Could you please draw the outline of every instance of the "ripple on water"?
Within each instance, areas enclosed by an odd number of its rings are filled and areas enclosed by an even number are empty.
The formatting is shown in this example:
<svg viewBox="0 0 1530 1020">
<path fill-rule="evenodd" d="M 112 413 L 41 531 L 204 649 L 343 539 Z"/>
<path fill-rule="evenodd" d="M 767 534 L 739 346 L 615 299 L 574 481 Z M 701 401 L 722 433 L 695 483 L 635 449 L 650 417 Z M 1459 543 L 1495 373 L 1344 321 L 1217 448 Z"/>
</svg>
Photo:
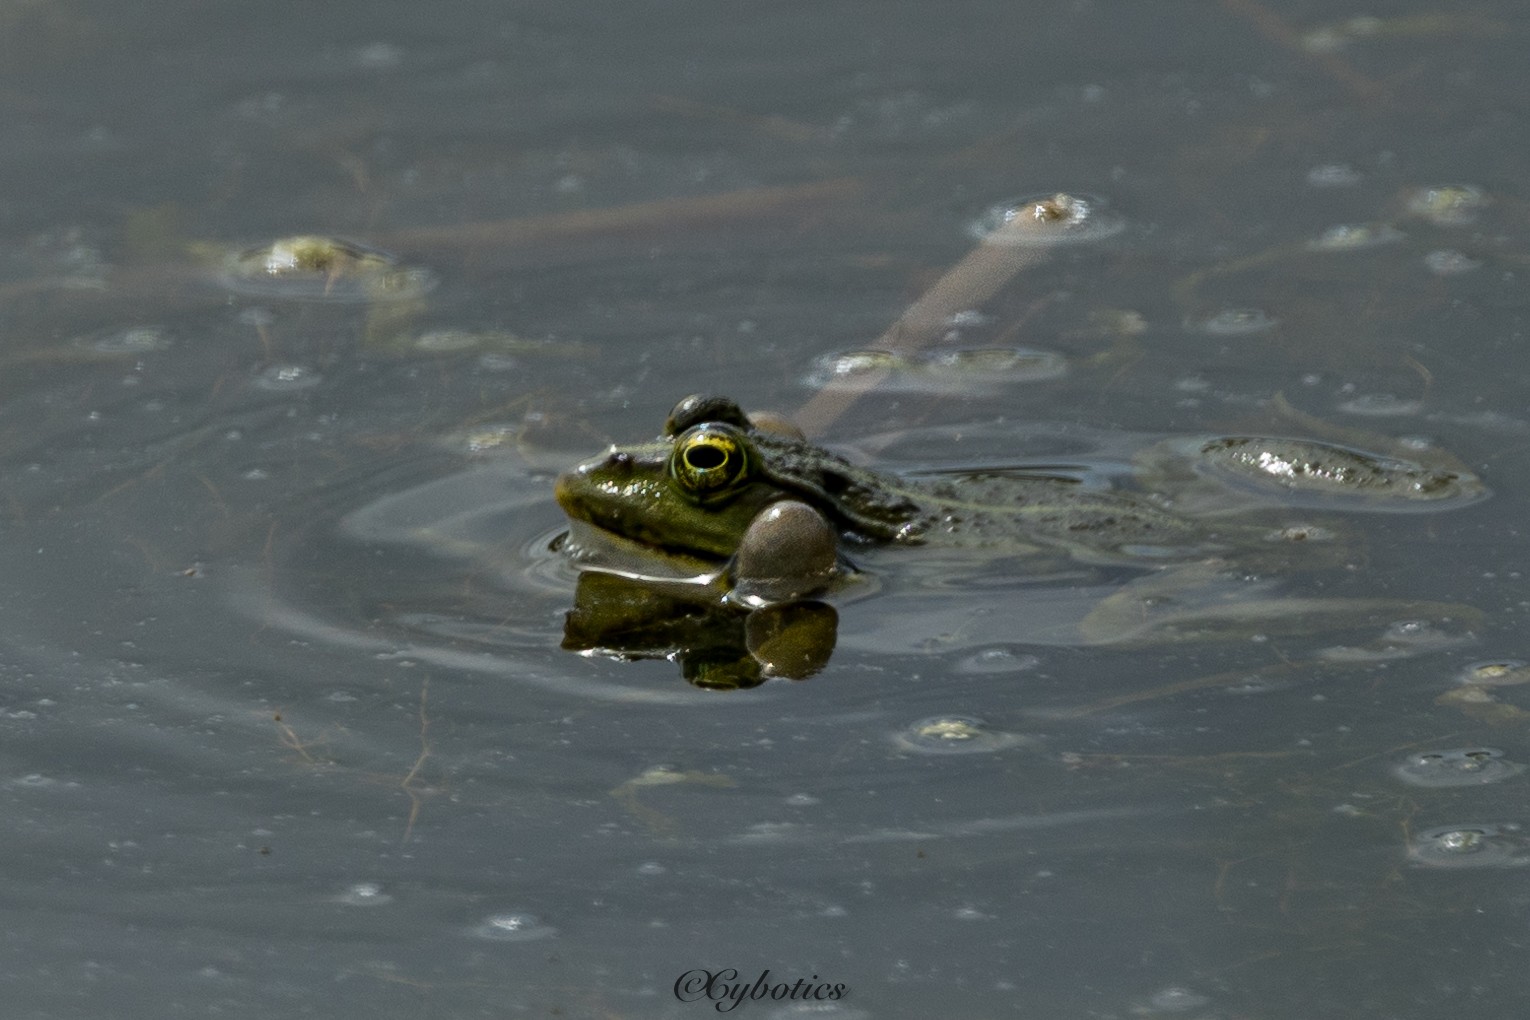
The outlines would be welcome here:
<svg viewBox="0 0 1530 1020">
<path fill-rule="evenodd" d="M 492 915 L 470 930 L 474 937 L 497 942 L 526 942 L 537 941 L 553 937 L 558 933 L 556 928 L 543 922 L 537 915 L 523 912 L 512 912 Z"/>
<path fill-rule="evenodd" d="M 1524 771 L 1524 766 L 1504 759 L 1503 752 L 1492 748 L 1473 747 L 1436 751 L 1422 752 L 1411 755 L 1393 770 L 1398 777 L 1412 785 L 1431 788 L 1437 788 L 1482 785 L 1501 781 L 1518 775 Z"/>
<path fill-rule="evenodd" d="M 929 755 L 952 755 L 990 753 L 1028 744 L 1031 740 L 1022 735 L 993 729 L 984 721 L 973 716 L 947 715 L 923 719 L 895 733 L 892 738 L 903 749 Z"/>
<path fill-rule="evenodd" d="M 1408 847 L 1409 856 L 1418 864 L 1431 867 L 1459 869 L 1497 867 L 1516 867 L 1530 864 L 1530 842 L 1515 823 L 1476 823 L 1440 826 L 1417 833 Z"/>
<path fill-rule="evenodd" d="M 167 349 L 173 344 L 161 326 L 135 326 L 115 330 L 102 334 L 94 334 L 76 338 L 74 344 L 79 347 L 105 354 L 132 355 L 151 353 Z"/>
<path fill-rule="evenodd" d="M 1339 410 L 1356 415 L 1372 417 L 1411 416 L 1419 414 L 1423 406 L 1420 400 L 1400 397 L 1392 394 L 1379 393 L 1356 396 L 1338 405 Z"/>
</svg>

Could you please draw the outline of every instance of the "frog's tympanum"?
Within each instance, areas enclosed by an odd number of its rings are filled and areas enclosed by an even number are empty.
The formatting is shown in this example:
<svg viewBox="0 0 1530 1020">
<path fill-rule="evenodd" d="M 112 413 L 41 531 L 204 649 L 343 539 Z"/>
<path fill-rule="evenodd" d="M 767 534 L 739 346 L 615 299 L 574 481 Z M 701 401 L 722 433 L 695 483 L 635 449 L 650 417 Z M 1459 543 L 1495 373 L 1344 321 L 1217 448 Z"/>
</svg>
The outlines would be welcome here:
<svg viewBox="0 0 1530 1020">
<path fill-rule="evenodd" d="M 729 398 L 691 396 L 677 404 L 656 441 L 611 449 L 558 477 L 556 499 L 574 524 L 563 548 L 586 570 L 566 631 L 565 647 L 641 655 L 698 653 L 709 666 L 687 670 L 693 681 L 714 686 L 750 686 L 764 675 L 807 676 L 827 659 L 834 637 L 821 612 L 804 610 L 769 624 L 777 648 L 791 646 L 778 664 L 759 665 L 748 613 L 789 604 L 833 611 L 813 599 L 855 574 L 845 554 L 872 545 L 978 548 L 1008 555 L 1049 555 L 1084 564 L 1120 564 L 1154 570 L 1191 563 L 1202 577 L 1225 559 L 1256 560 L 1276 547 L 1308 545 L 1327 530 L 1305 524 L 1281 528 L 1203 509 L 1209 502 L 1193 490 L 1210 487 L 1234 494 L 1221 508 L 1239 510 L 1237 490 L 1262 487 L 1280 494 L 1275 503 L 1309 506 L 1349 498 L 1367 503 L 1466 502 L 1486 491 L 1465 469 L 1436 468 L 1310 440 L 1225 437 L 1195 441 L 1173 496 L 1087 487 L 1076 478 L 1027 470 L 966 472 L 912 480 L 871 471 L 808 442 L 789 424 L 773 416 L 748 416 Z M 828 647 L 812 652 L 784 638 L 796 616 L 811 620 Z"/>
</svg>

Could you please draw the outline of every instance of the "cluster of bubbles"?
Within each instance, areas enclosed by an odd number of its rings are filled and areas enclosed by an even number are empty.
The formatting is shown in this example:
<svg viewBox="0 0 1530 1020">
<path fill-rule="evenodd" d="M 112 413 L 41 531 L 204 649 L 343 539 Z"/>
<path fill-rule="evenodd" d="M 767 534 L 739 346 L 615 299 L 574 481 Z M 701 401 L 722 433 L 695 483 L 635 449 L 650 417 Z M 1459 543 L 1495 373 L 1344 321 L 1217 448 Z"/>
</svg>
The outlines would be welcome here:
<svg viewBox="0 0 1530 1020">
<path fill-rule="evenodd" d="M 1530 837 L 1517 822 L 1478 822 L 1441 824 L 1411 834 L 1407 853 L 1413 862 L 1423 866 L 1452 869 L 1518 867 L 1530 865 Z M 1393 775 L 1410 785 L 1427 788 L 1471 788 L 1516 779 L 1526 771 L 1526 765 L 1511 761 L 1497 748 L 1478 746 L 1415 752 L 1393 767 Z M 1521 724 L 1530 714 L 1498 701 L 1497 690 L 1530 682 L 1530 666 L 1521 661 L 1504 659 L 1470 664 L 1458 674 L 1456 688 L 1437 699 L 1440 704 L 1450 704 L 1489 722 L 1512 721 Z"/>
</svg>

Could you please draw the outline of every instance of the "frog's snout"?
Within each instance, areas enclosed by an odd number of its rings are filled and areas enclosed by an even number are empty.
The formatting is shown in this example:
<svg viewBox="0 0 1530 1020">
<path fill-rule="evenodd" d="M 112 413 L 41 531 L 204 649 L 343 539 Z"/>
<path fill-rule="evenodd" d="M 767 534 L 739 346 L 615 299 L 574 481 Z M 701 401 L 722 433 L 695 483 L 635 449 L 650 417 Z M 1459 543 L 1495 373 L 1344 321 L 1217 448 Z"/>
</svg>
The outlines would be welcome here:
<svg viewBox="0 0 1530 1020">
<path fill-rule="evenodd" d="M 634 459 L 630 454 L 613 446 L 604 454 L 585 461 L 559 474 L 554 482 L 554 496 L 561 508 L 572 516 L 585 516 L 586 504 L 591 494 L 600 482 L 620 484 L 634 474 Z"/>
</svg>

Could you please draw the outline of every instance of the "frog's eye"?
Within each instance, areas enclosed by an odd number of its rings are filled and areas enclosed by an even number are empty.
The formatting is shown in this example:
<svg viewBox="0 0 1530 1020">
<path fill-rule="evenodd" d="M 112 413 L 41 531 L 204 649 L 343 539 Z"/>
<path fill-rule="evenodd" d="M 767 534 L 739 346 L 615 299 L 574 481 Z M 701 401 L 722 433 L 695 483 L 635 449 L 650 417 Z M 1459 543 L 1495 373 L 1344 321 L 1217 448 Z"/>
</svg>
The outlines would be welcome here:
<svg viewBox="0 0 1530 1020">
<path fill-rule="evenodd" d="M 676 439 L 670 461 L 670 473 L 682 491 L 699 502 L 706 502 L 727 495 L 743 481 L 749 470 L 752 452 L 747 440 L 739 429 L 722 423 L 710 422 L 690 428 Z"/>
</svg>

